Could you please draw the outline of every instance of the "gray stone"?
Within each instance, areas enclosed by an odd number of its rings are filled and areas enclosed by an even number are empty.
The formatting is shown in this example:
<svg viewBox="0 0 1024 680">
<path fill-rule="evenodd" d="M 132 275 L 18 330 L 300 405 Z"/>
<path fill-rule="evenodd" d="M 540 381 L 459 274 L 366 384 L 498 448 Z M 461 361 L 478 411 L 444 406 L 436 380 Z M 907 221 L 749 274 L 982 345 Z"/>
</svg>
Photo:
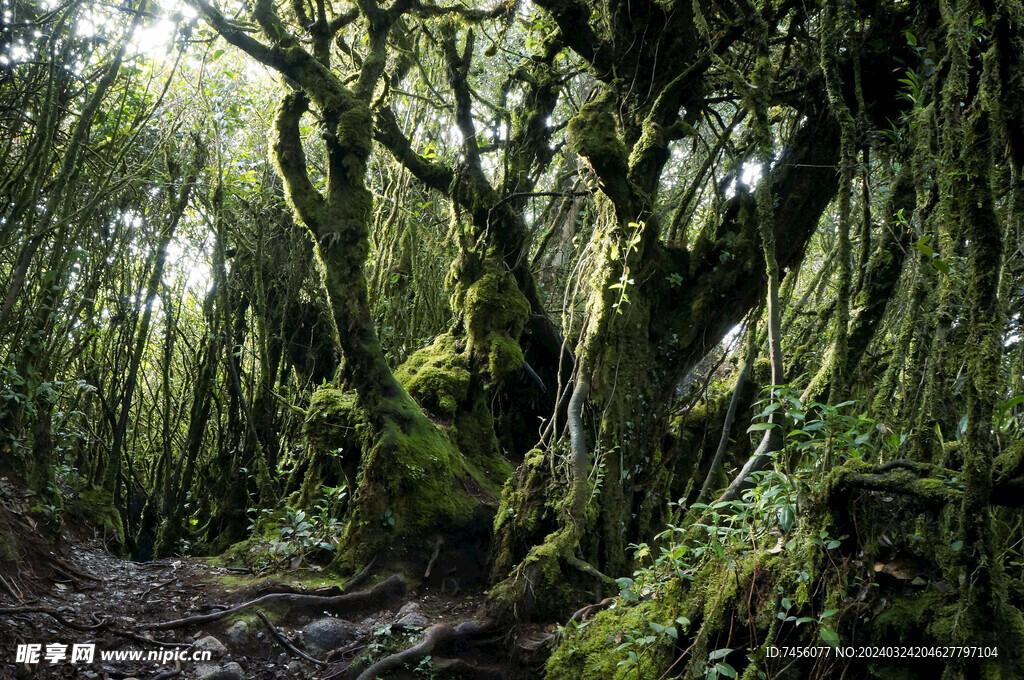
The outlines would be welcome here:
<svg viewBox="0 0 1024 680">
<path fill-rule="evenodd" d="M 314 621 L 303 628 L 301 632 L 301 639 L 308 652 L 313 656 L 323 658 L 328 653 L 353 641 L 356 636 L 356 628 L 349 622 L 332 617 L 328 617 Z"/>
<path fill-rule="evenodd" d="M 211 651 L 211 661 L 215 661 L 219 658 L 227 654 L 227 647 L 216 638 L 212 636 L 206 636 L 195 642 L 193 646 L 195 650 L 207 651 Z"/>
<path fill-rule="evenodd" d="M 413 613 L 409 613 L 401 617 L 396 623 L 398 626 L 426 628 L 429 624 L 428 620 L 421 614 L 414 612 Z"/>
<path fill-rule="evenodd" d="M 245 675 L 240 665 L 235 662 L 230 662 L 219 667 L 215 667 L 210 671 L 204 674 L 199 675 L 199 680 L 246 680 Z"/>
<path fill-rule="evenodd" d="M 418 602 L 411 600 L 401 607 L 401 608 L 398 612 L 398 616 L 401 617 L 407 614 L 414 613 L 419 613 L 420 609 Z"/>
<path fill-rule="evenodd" d="M 225 636 L 230 643 L 235 647 L 242 647 L 248 644 L 251 638 L 249 628 L 246 622 L 240 620 L 231 625 L 225 632 Z"/>
</svg>

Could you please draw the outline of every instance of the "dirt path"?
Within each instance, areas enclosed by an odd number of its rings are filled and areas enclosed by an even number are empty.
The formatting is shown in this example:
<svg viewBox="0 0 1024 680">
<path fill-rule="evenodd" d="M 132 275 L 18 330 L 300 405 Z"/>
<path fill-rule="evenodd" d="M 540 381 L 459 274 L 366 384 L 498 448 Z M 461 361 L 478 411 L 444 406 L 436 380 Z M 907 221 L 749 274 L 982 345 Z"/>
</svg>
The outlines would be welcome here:
<svg viewBox="0 0 1024 680">
<path fill-rule="evenodd" d="M 367 659 L 352 660 L 370 650 L 376 660 L 423 640 L 425 632 L 440 623 L 454 626 L 475 616 L 482 600 L 480 593 L 417 590 L 402 582 L 398 588 L 379 587 L 372 601 L 338 599 L 342 585 L 313 573 L 277 575 L 276 580 L 260 579 L 243 572 L 188 559 L 135 563 L 112 556 L 96 540 L 68 545 L 61 554 L 34 558 L 58 565 L 48 580 L 30 577 L 44 570 L 26 561 L 8 567 L 0 591 L 0 678 L 86 678 L 90 679 L 167 678 L 226 680 L 300 678 L 354 678 L 370 664 Z M 461 660 L 445 665 L 437 655 L 412 667 L 402 667 L 386 677 L 535 677 L 529 670 L 509 671 L 510 664 L 494 660 L 503 655 L 499 639 L 485 639 L 437 649 Z M 274 596 L 229 615 L 167 629 L 159 627 L 175 620 L 210 615 L 272 593 L 333 596 L 332 600 Z M 94 645 L 92 660 L 72 661 L 74 645 Z M 37 645 L 38 661 L 33 664 L 17 663 L 20 646 L 22 659 L 33 650 L 23 645 Z M 47 660 L 48 651 L 57 657 L 52 664 Z M 30 592 L 22 583 L 34 584 Z"/>
</svg>

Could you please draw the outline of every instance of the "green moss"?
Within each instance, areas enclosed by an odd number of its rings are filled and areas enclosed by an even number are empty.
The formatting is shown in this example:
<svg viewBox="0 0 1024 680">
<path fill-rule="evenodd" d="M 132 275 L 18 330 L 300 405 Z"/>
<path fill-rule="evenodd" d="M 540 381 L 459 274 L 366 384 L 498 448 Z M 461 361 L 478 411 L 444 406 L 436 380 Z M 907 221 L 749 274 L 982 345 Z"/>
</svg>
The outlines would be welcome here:
<svg viewBox="0 0 1024 680">
<path fill-rule="evenodd" d="M 415 550 L 439 531 L 456 531 L 480 520 L 481 514 L 489 516 L 480 499 L 468 490 L 475 483 L 479 488 L 481 481 L 474 478 L 473 471 L 443 432 L 422 416 L 416 403 L 404 393 L 388 401 L 386 408 L 389 416 L 364 453 L 354 505 L 343 542 L 348 547 L 340 558 L 346 567 L 356 567 L 374 556 L 400 546 Z"/>
<path fill-rule="evenodd" d="M 512 275 L 488 258 L 483 274 L 462 293 L 457 293 L 456 306 L 463 310 L 469 343 L 467 349 L 471 356 L 479 356 L 486 367 L 490 384 L 497 384 L 522 368 L 524 358 L 517 341 L 528 319 L 530 311 L 529 303 L 519 289 Z"/>
<path fill-rule="evenodd" d="M 457 413 L 449 434 L 471 468 L 480 471 L 475 476 L 485 487 L 497 502 L 501 495 L 503 486 L 513 473 L 512 465 L 501 455 L 500 446 L 494 430 L 493 417 L 484 399 L 478 397 L 466 408 Z"/>
<path fill-rule="evenodd" d="M 306 508 L 311 507 L 322 496 L 322 487 L 348 484 L 351 488 L 356 477 L 369 427 L 361 410 L 357 405 L 355 393 L 332 388 L 318 389 L 312 396 L 305 423 L 305 448 L 295 459 L 286 461 L 293 468 L 288 486 L 290 490 L 298 489 L 299 494 L 292 504 Z"/>
<path fill-rule="evenodd" d="M 679 639 L 684 639 L 684 632 L 676 621 L 677 617 L 692 614 L 685 609 L 685 593 L 677 582 L 654 598 L 631 607 L 620 600 L 614 608 L 602 611 L 582 627 L 566 629 L 564 639 L 555 649 L 546 666 L 546 677 L 550 680 L 591 678 L 595 680 L 663 677 L 677 652 L 676 641 L 670 636 L 657 630 L 657 626 L 675 627 Z M 628 662 L 630 651 L 638 656 L 638 663 L 634 665 Z"/>
<path fill-rule="evenodd" d="M 427 412 L 436 417 L 450 419 L 455 415 L 459 406 L 469 395 L 470 375 L 466 355 L 460 351 L 455 337 L 450 334 L 442 334 L 437 337 L 433 344 L 414 353 L 396 371 L 395 375 L 411 395 Z"/>
<path fill-rule="evenodd" d="M 495 521 L 495 531 L 499 541 L 505 543 L 496 553 L 493 572 L 498 579 L 504 577 L 522 556 L 533 538 L 542 530 L 542 525 L 552 526 L 544 520 L 552 517 L 551 509 L 544 501 L 547 495 L 533 492 L 547 488 L 549 481 L 548 467 L 544 452 L 538 449 L 533 449 L 526 454 L 514 477 L 505 483 Z"/>
<path fill-rule="evenodd" d="M 878 616 L 874 623 L 873 628 L 877 641 L 913 640 L 924 644 L 923 633 L 927 630 L 934 633 L 935 624 L 943 619 L 935 614 L 942 609 L 943 597 L 938 591 L 930 590 L 922 592 L 913 592 L 893 599 L 887 609 Z M 944 625 L 940 623 L 938 627 L 943 630 Z"/>
<path fill-rule="evenodd" d="M 414 353 L 396 372 L 396 376 L 410 394 L 428 413 L 447 425 L 447 434 L 464 458 L 472 475 L 496 502 L 502 485 L 512 472 L 511 465 L 502 457 L 493 426 L 493 418 L 486 401 L 486 395 L 479 387 L 473 388 L 472 374 L 469 369 L 468 349 L 452 334 L 441 334 L 433 344 Z M 507 339 L 520 355 L 521 364 L 521 352 L 515 342 Z"/>
<path fill-rule="evenodd" d="M 113 494 L 109 491 L 99 488 L 93 488 L 81 492 L 68 500 L 66 507 L 71 516 L 82 520 L 105 532 L 116 534 L 119 540 L 123 540 L 123 526 L 120 514 L 114 505 Z"/>
</svg>

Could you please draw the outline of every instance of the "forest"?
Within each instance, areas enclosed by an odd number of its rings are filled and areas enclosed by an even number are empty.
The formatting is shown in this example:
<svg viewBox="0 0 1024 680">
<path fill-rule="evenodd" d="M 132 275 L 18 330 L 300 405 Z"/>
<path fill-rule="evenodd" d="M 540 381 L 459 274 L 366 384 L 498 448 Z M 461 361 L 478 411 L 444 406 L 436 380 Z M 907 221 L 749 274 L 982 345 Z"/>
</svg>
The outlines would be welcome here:
<svg viewBox="0 0 1024 680">
<path fill-rule="evenodd" d="M 0 678 L 392 679 L 1024 679 L 1024 1 L 1005 0 L 0 0 Z M 158 651 L 147 658 L 109 656 L 109 651 Z"/>
</svg>

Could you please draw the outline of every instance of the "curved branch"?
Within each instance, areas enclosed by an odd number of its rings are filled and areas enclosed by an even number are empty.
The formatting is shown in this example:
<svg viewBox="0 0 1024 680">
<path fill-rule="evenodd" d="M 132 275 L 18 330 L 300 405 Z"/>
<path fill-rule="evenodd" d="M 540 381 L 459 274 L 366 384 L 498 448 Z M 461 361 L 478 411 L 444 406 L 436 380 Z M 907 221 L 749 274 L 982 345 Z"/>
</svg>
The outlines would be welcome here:
<svg viewBox="0 0 1024 680">
<path fill-rule="evenodd" d="M 299 129 L 301 117 L 308 110 L 308 99 L 304 93 L 294 92 L 284 97 L 278 107 L 274 122 L 272 145 L 274 161 L 286 185 L 286 195 L 301 220 L 316 233 L 322 226 L 326 201 L 313 185 L 308 176 L 306 159 Z"/>
<path fill-rule="evenodd" d="M 377 114 L 374 138 L 386 148 L 394 158 L 429 188 L 447 194 L 455 176 L 453 171 L 446 166 L 429 160 L 414 151 L 408 138 L 404 135 L 399 127 L 393 111 L 389 108 L 384 108 Z"/>
</svg>

